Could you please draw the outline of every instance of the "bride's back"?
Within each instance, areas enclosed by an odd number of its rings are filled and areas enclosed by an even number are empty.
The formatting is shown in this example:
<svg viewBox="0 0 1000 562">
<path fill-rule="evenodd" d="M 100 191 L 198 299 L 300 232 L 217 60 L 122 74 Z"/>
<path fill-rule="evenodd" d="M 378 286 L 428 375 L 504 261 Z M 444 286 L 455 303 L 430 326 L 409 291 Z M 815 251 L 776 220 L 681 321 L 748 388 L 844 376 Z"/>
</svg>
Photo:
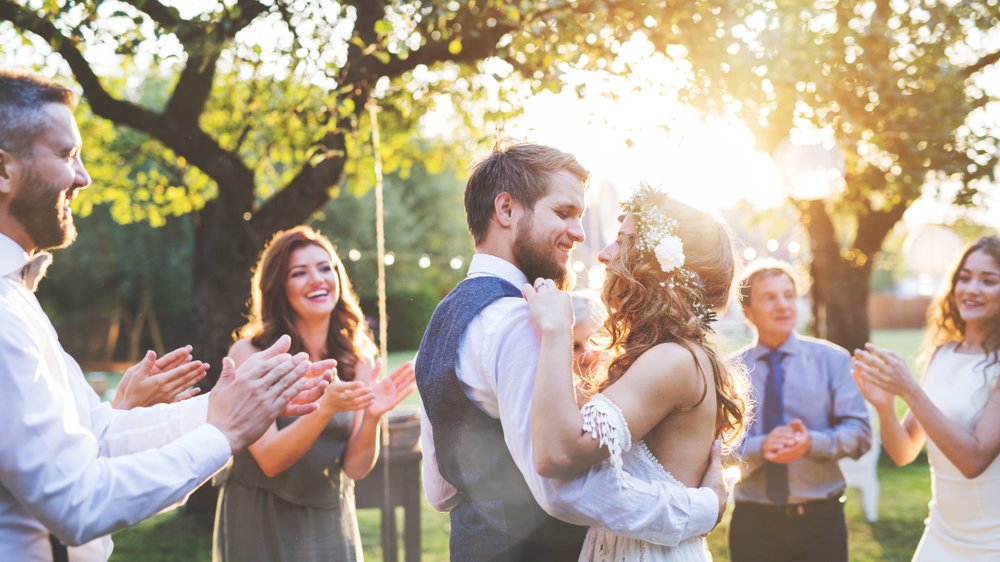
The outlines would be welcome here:
<svg viewBox="0 0 1000 562">
<path fill-rule="evenodd" d="M 638 356 L 622 376 L 605 390 L 605 395 L 617 404 L 632 411 L 642 412 L 630 429 L 636 440 L 642 439 L 664 469 L 686 485 L 698 487 L 706 468 L 713 441 L 719 432 L 717 415 L 719 410 L 712 362 L 707 351 L 699 345 L 684 346 L 678 343 L 663 343 L 651 347 Z"/>
<path fill-rule="evenodd" d="M 643 438 L 647 446 L 665 470 L 687 486 L 698 487 L 709 461 L 710 450 L 717 434 L 717 399 L 712 364 L 705 350 L 699 346 L 692 346 L 693 354 L 677 344 L 661 344 L 650 349 L 637 361 L 635 366 L 656 365 L 663 392 L 676 393 L 678 406 L 658 422 Z M 667 355 L 687 355 L 686 360 L 671 361 Z"/>
</svg>

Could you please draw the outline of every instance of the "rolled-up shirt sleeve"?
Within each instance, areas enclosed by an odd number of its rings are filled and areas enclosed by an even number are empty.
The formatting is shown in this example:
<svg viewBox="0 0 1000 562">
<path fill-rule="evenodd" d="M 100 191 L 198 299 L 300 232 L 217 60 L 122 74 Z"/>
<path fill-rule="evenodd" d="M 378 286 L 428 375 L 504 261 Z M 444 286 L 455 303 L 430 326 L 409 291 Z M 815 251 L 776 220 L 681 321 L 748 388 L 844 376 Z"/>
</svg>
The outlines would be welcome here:
<svg viewBox="0 0 1000 562">
<path fill-rule="evenodd" d="M 48 372 L 41 347 L 33 340 L 28 325 L 12 314 L 0 314 L 0 394 L 5 398 L 0 416 L 0 482 L 24 509 L 66 544 L 78 545 L 140 521 L 179 501 L 226 463 L 231 453 L 227 438 L 215 427 L 204 423 L 203 404 L 193 403 L 182 408 L 163 408 L 155 412 L 135 413 L 114 421 L 115 415 L 89 400 L 98 414 L 100 435 L 116 435 L 140 418 L 159 418 L 161 425 L 145 424 L 161 430 L 174 414 L 193 417 L 188 425 L 174 432 L 182 434 L 156 449 L 114 436 L 110 447 L 103 447 L 94 431 L 81 423 L 70 388 Z M 142 451 L 122 456 L 109 456 L 127 449 Z M 77 370 L 68 374 L 82 379 L 82 374 Z"/>
<path fill-rule="evenodd" d="M 441 476 L 437 462 L 436 451 L 433 436 L 433 429 L 422 407 L 420 411 L 422 462 L 422 478 L 425 495 L 432 508 L 440 512 L 450 512 L 459 502 L 459 496 L 456 488 L 448 482 Z"/>
<path fill-rule="evenodd" d="M 89 393 L 89 398 L 91 422 L 90 429 L 96 436 L 100 445 L 102 456 L 121 456 L 161 446 L 171 442 L 206 423 L 209 395 L 196 396 L 178 403 L 166 404 L 159 404 L 149 407 L 138 407 L 126 410 L 113 409 L 109 403 L 100 401 L 95 394 Z M 73 361 L 68 355 L 66 361 Z"/>
<path fill-rule="evenodd" d="M 494 342 L 495 348 L 486 356 L 495 368 L 499 416 L 504 430 L 505 440 L 515 462 L 539 505 L 552 516 L 573 524 L 606 528 L 614 533 L 662 545 L 673 546 L 690 537 L 707 534 L 716 524 L 719 506 L 716 494 L 707 488 L 687 488 L 670 482 L 646 482 L 624 473 L 625 485 L 620 488 L 615 472 L 607 462 L 598 463 L 582 476 L 571 480 L 556 480 L 540 476 L 534 469 L 530 431 L 530 412 L 539 345 L 539 340 L 530 321 L 528 306 L 510 306 L 502 322 L 492 328 L 494 337 L 484 340 Z"/>
</svg>

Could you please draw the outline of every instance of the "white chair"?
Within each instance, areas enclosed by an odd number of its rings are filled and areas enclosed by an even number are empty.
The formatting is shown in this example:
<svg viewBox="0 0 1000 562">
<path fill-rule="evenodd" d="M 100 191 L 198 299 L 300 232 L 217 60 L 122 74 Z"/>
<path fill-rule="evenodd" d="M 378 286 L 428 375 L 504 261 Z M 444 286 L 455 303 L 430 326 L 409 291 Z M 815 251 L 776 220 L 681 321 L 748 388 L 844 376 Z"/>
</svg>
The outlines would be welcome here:
<svg viewBox="0 0 1000 562">
<path fill-rule="evenodd" d="M 872 435 L 872 444 L 870 450 L 856 460 L 848 458 L 839 459 L 839 465 L 848 486 L 858 488 L 861 494 L 863 510 L 867 521 L 874 522 L 878 520 L 878 503 L 880 491 L 877 469 L 878 461 L 881 449 L 880 432 L 873 422 Z M 877 418 L 869 405 L 870 418 L 874 422 Z"/>
</svg>

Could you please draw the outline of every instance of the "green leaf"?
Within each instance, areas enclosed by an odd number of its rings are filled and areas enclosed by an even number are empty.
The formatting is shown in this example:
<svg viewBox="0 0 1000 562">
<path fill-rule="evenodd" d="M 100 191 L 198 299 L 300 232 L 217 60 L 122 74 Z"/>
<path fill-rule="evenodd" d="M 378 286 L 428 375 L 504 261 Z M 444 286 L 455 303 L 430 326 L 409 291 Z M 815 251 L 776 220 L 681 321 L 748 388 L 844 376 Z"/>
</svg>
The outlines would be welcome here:
<svg viewBox="0 0 1000 562">
<path fill-rule="evenodd" d="M 376 33 L 382 36 L 386 36 L 390 34 L 393 30 L 393 25 L 388 21 L 383 19 L 377 21 L 374 26 Z"/>
</svg>

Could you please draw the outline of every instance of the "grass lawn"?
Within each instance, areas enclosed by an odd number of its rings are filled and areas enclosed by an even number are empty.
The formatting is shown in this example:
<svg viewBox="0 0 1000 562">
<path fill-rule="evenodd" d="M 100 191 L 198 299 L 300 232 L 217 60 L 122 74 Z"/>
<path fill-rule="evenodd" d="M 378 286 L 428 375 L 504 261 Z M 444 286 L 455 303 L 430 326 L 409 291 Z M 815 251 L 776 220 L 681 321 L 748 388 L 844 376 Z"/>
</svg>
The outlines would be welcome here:
<svg viewBox="0 0 1000 562">
<path fill-rule="evenodd" d="M 921 461 L 900 469 L 890 465 L 884 458 L 879 470 L 881 492 L 878 522 L 868 523 L 862 516 L 857 491 L 849 491 L 847 511 L 850 546 L 851 562 L 906 561 L 910 559 L 922 532 L 930 493 L 929 467 Z M 116 546 L 111 562 L 194 562 L 211 560 L 211 530 L 199 528 L 190 520 L 173 511 L 159 515 L 148 521 L 114 535 Z M 423 502 L 421 518 L 423 551 L 421 559 L 426 562 L 443 562 L 448 560 L 449 517 L 434 511 Z M 918 330 L 878 331 L 873 336 L 874 344 L 895 350 L 913 362 L 922 332 Z M 373 562 L 382 560 L 378 509 L 366 509 L 358 513 L 366 560 Z M 717 561 L 728 561 L 726 533 L 729 517 L 728 513 L 720 525 L 709 537 L 710 548 Z M 389 369 L 412 357 L 412 352 L 390 353 Z M 409 406 L 419 405 L 419 398 L 414 394 L 402 404 Z M 402 513 L 398 512 L 398 527 L 402 529 Z"/>
<path fill-rule="evenodd" d="M 851 489 L 847 507 L 851 562 L 909 561 L 922 532 L 930 491 L 929 471 L 927 464 L 915 464 L 902 468 L 884 465 L 879 468 L 881 486 L 880 521 L 868 524 L 863 518 L 857 493 Z M 159 516 L 114 535 L 116 546 L 111 562 L 207 562 L 211 560 L 211 529 L 198 529 L 191 520 L 174 511 Z M 425 562 L 446 562 L 448 558 L 448 515 L 435 512 L 424 502 L 421 517 L 423 550 L 421 559 Z M 366 561 L 375 562 L 382 560 L 379 533 L 379 512 L 373 508 L 358 512 Z M 709 535 L 709 544 L 716 562 L 727 561 L 726 531 L 729 518 L 728 513 L 719 528 Z"/>
</svg>

